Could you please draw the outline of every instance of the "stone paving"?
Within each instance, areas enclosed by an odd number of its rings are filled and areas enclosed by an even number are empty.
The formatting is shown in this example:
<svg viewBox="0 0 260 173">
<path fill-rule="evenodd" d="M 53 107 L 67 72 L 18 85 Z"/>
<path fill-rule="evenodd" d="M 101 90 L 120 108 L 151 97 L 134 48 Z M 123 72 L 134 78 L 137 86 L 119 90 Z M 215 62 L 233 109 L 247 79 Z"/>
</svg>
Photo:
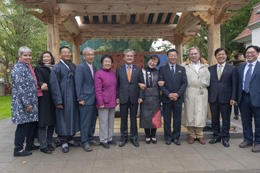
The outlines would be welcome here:
<svg viewBox="0 0 260 173">
<path fill-rule="evenodd" d="M 197 142 L 191 145 L 187 143 L 186 135 L 182 136 L 182 146 L 177 146 L 173 144 L 168 146 L 163 143 L 162 136 L 160 136 L 157 144 L 145 144 L 142 139 L 140 139 L 140 147 L 136 148 L 129 143 L 125 147 L 121 148 L 114 146 L 107 150 L 100 146 L 94 147 L 94 151 L 89 153 L 84 152 L 82 148 L 70 148 L 70 152 L 66 154 L 62 153 L 60 148 L 57 148 L 53 154 L 49 155 L 44 154 L 39 151 L 34 151 L 32 156 L 20 158 L 13 158 L 13 146 L 14 132 L 16 126 L 12 124 L 10 119 L 0 120 L 0 173 L 78 173 L 80 172 L 89 173 L 150 173 L 193 172 L 215 172 L 220 173 L 225 172 L 240 173 L 260 173 L 260 153 L 252 153 L 251 148 L 241 149 L 237 146 L 241 142 L 241 138 L 231 138 L 231 146 L 228 148 L 224 148 L 221 143 L 213 145 L 210 144 L 202 145 Z M 142 134 L 140 134 L 140 138 L 144 138 Z"/>
</svg>

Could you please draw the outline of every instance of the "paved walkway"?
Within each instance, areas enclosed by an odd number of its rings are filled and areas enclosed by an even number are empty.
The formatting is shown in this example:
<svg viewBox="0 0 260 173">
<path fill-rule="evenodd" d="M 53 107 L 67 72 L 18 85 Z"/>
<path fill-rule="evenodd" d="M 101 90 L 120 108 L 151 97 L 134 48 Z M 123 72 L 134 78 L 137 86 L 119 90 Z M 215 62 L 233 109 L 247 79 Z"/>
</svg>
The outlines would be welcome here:
<svg viewBox="0 0 260 173">
<path fill-rule="evenodd" d="M 244 149 L 240 149 L 237 145 L 241 142 L 241 138 L 231 138 L 231 145 L 229 148 L 225 148 L 219 143 L 215 145 L 207 144 L 203 146 L 196 142 L 195 144 L 191 145 L 187 143 L 186 139 L 182 139 L 182 145 L 180 146 L 173 145 L 167 146 L 161 138 L 156 145 L 152 144 L 147 145 L 142 141 L 140 141 L 140 148 L 135 148 L 129 142 L 124 148 L 119 148 L 118 146 L 112 147 L 108 150 L 104 149 L 100 146 L 94 147 L 94 151 L 89 153 L 84 152 L 82 148 L 70 148 L 70 152 L 66 154 L 62 153 L 60 148 L 57 148 L 52 155 L 47 155 L 37 151 L 33 152 L 33 155 L 29 157 L 19 158 L 15 158 L 12 156 L 15 125 L 10 122 L 10 119 L 0 120 L 0 173 L 77 173 L 81 172 L 90 173 L 147 173 L 188 172 L 216 172 L 220 173 L 224 172 L 241 173 L 239 172 L 252 173 L 260 173 L 260 153 L 252 153 L 250 148 Z"/>
</svg>

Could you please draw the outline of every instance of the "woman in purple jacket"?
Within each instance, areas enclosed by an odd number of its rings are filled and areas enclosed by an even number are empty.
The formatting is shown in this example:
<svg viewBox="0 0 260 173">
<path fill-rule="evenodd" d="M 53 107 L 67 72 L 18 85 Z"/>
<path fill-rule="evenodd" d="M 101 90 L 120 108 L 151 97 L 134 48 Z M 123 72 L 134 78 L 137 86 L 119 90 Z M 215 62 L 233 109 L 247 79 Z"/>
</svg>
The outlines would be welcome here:
<svg viewBox="0 0 260 173">
<path fill-rule="evenodd" d="M 95 85 L 96 101 L 96 105 L 98 109 L 99 119 L 99 134 L 100 142 L 103 146 L 103 147 L 107 149 L 109 148 L 109 144 L 116 145 L 115 141 L 112 140 L 113 133 L 114 127 L 114 119 L 116 103 L 116 76 L 115 72 L 111 70 L 111 69 L 113 62 L 113 58 L 109 55 L 103 55 L 101 58 L 102 69 L 95 73 Z"/>
</svg>

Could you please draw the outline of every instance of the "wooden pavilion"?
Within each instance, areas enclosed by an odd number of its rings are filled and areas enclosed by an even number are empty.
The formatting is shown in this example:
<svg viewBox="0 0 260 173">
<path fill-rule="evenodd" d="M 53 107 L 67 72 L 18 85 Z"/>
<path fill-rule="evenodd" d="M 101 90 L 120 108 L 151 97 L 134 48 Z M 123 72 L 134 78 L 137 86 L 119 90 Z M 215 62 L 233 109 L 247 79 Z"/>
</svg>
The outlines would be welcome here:
<svg viewBox="0 0 260 173">
<path fill-rule="evenodd" d="M 60 44 L 60 40 L 65 40 L 73 45 L 73 60 L 76 64 L 80 64 L 80 45 L 92 38 L 121 39 L 153 39 L 162 38 L 169 41 L 175 45 L 177 50 L 180 52 L 178 62 L 182 63 L 182 46 L 194 37 L 197 32 L 199 32 L 201 23 L 207 24 L 208 30 L 208 58 L 209 64 L 215 63 L 214 54 L 214 50 L 220 46 L 220 25 L 234 14 L 231 10 L 236 10 L 247 4 L 250 0 L 16 0 L 17 3 L 22 4 L 27 8 L 42 9 L 37 11 L 31 11 L 30 13 L 38 18 L 48 26 L 48 49 L 53 52 L 54 56 L 58 58 L 58 53 Z M 183 13 L 178 19 L 176 13 Z M 75 16 L 80 19 L 80 23 L 77 23 Z"/>
</svg>

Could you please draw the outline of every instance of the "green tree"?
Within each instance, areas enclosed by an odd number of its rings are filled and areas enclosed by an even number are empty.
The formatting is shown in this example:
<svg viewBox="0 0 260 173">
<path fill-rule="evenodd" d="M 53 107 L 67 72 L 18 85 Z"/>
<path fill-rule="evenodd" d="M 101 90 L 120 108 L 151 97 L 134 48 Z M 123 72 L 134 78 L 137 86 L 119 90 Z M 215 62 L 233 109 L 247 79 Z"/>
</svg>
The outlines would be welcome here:
<svg viewBox="0 0 260 173">
<path fill-rule="evenodd" d="M 7 1 L 0 1 L 0 9 L 1 13 L 0 18 L 0 40 L 1 38 L 0 47 L 1 52 L 0 57 L 0 62 L 4 67 L 3 73 L 8 84 L 10 84 L 10 72 L 13 65 L 17 62 L 18 58 L 18 54 L 17 54 L 19 47 L 27 45 L 32 50 L 33 56 L 32 64 L 35 65 L 37 64 L 37 61 L 42 51 L 47 49 L 47 28 L 40 20 L 29 14 L 26 13 L 33 9 L 26 9 L 19 5 L 15 3 L 15 0 L 9 0 Z"/>
</svg>

